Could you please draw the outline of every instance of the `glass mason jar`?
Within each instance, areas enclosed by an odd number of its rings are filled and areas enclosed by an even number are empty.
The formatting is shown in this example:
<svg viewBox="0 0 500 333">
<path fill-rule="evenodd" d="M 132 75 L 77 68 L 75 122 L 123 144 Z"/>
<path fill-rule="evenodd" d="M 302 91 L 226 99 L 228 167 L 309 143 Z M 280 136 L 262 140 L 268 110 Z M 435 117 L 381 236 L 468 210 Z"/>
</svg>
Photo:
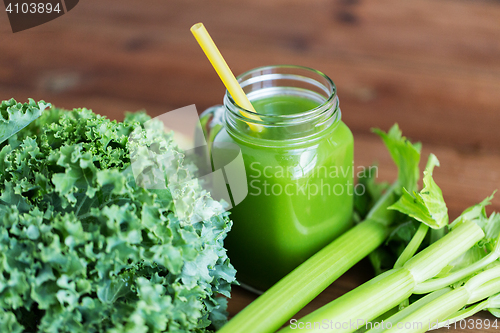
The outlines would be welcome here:
<svg viewBox="0 0 500 333">
<path fill-rule="evenodd" d="M 239 107 L 228 92 L 225 96 L 220 118 L 221 128 L 209 144 L 212 148 L 212 156 L 221 152 L 230 143 L 240 149 L 243 157 L 248 188 L 248 195 L 231 209 L 231 215 L 234 225 L 225 242 L 229 258 L 237 270 L 237 280 L 244 285 L 259 291 L 264 291 L 320 249 L 351 227 L 353 203 L 353 136 L 348 127 L 342 122 L 336 88 L 332 80 L 320 72 L 306 67 L 280 65 L 256 68 L 239 76 L 238 81 L 252 103 L 257 113 Z"/>
</svg>

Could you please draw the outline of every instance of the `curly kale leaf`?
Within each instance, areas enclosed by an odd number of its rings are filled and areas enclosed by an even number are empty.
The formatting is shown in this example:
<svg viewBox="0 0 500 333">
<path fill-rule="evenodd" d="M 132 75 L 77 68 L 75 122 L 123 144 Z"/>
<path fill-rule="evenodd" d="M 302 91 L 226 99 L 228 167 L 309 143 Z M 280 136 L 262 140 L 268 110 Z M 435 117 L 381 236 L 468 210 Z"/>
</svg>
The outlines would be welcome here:
<svg viewBox="0 0 500 333">
<path fill-rule="evenodd" d="M 235 271 L 227 257 L 223 241 L 232 224 L 220 205 L 202 190 L 172 138 L 159 126 L 146 129 L 141 125 L 150 118 L 143 114 L 128 115 L 123 122 L 111 121 L 86 109 L 67 111 L 51 108 L 10 140 L 0 151 L 0 326 L 2 332 L 38 331 L 43 332 L 203 332 L 220 326 L 225 320 L 225 302 L 217 297 L 218 293 L 229 297 L 231 283 L 235 283 Z M 174 163 L 166 172 L 186 180 L 179 189 L 185 196 L 182 218 L 178 213 L 168 188 L 161 190 L 147 190 L 137 185 L 130 167 L 130 148 L 129 135 L 135 131 L 139 139 L 133 144 L 152 145 L 174 152 Z M 216 214 L 206 216 L 207 209 Z"/>
<path fill-rule="evenodd" d="M 13 99 L 0 102 L 0 144 L 1 144 L 8 139 L 27 126 L 33 121 L 40 116 L 45 108 L 50 107 L 50 104 L 48 104 L 43 101 L 36 103 L 33 99 L 29 99 L 29 103 L 18 103 Z"/>
</svg>

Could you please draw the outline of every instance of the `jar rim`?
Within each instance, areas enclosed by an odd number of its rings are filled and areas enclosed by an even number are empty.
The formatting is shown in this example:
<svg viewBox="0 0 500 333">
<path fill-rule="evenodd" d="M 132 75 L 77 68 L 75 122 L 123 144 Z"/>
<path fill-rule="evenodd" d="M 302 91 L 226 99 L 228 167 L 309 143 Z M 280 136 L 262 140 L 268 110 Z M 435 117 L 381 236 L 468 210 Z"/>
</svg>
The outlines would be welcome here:
<svg viewBox="0 0 500 333">
<path fill-rule="evenodd" d="M 293 122 L 299 119 L 299 122 L 306 121 L 318 116 L 327 111 L 335 104 L 334 108 L 338 108 L 337 89 L 334 82 L 325 74 L 315 69 L 306 66 L 283 64 L 285 65 L 270 65 L 257 67 L 249 70 L 237 76 L 236 78 L 240 84 L 247 81 L 241 81 L 244 77 L 256 72 L 275 69 L 292 69 L 301 70 L 313 74 L 326 81 L 327 85 L 322 84 L 316 79 L 296 74 L 291 74 L 274 73 L 264 74 L 259 77 L 276 75 L 285 78 L 290 77 L 306 79 L 310 83 L 318 87 L 323 88 L 324 92 L 328 94 L 324 101 L 317 106 L 311 109 L 305 111 L 292 114 L 270 115 L 252 111 L 238 105 L 230 94 L 226 89 L 225 98 L 232 106 L 236 108 L 238 112 L 231 110 L 234 115 L 249 123 L 261 124 L 266 122 L 262 119 L 272 118 L 274 123 L 278 118 L 280 122 Z M 261 119 L 260 121 L 255 119 Z M 316 83 L 310 82 L 315 81 Z M 246 86 L 245 84 L 242 88 Z"/>
</svg>

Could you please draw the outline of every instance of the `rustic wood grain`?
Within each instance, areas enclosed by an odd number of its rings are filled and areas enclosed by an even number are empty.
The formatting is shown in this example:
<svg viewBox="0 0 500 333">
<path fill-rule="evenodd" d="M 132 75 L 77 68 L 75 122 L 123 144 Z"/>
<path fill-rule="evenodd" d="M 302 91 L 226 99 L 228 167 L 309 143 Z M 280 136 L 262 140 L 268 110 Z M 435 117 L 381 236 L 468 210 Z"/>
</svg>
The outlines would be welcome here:
<svg viewBox="0 0 500 333">
<path fill-rule="evenodd" d="M 2 26 L 2 39 L 4 43 L 0 57 L 2 65 L 1 87 L 24 87 L 42 94 L 52 91 L 62 95 L 104 96 L 147 103 L 154 101 L 177 107 L 194 102 L 201 108 L 220 102 L 223 88 L 187 29 L 193 22 L 204 21 L 235 72 L 240 73 L 256 66 L 275 63 L 291 63 L 311 66 L 324 71 L 337 83 L 346 120 L 356 132 L 365 132 L 372 126 L 388 127 L 397 120 L 409 135 L 425 142 L 434 142 L 468 151 L 499 151 L 497 124 L 500 118 L 498 92 L 500 85 L 500 7 L 497 1 L 422 1 L 402 3 L 398 0 L 387 0 L 376 2 L 348 1 L 321 1 L 284 3 L 280 1 L 241 1 L 235 6 L 231 1 L 217 1 L 204 5 L 198 1 L 176 1 L 150 0 L 146 6 L 143 2 L 110 0 L 103 2 L 89 0 L 69 14 L 38 28 L 16 34 L 9 33 L 6 21 Z M 58 74 L 74 75 L 79 79 L 71 85 L 57 90 L 50 83 L 50 78 Z M 162 108 L 154 108 L 153 112 L 162 112 Z"/>
<path fill-rule="evenodd" d="M 424 143 L 424 157 L 431 151 L 439 157 L 442 166 L 435 171 L 435 179 L 442 188 L 452 219 L 465 208 L 481 200 L 500 186 L 500 2 L 496 0 L 423 0 L 413 1 L 391 0 L 314 0 L 310 1 L 258 0 L 225 1 L 163 0 L 136 1 L 130 0 L 86 0 L 62 17 L 39 27 L 14 34 L 10 30 L 5 14 L 0 13 L 0 99 L 43 99 L 65 108 L 88 107 L 113 119 L 122 119 L 124 112 L 145 109 L 154 116 L 195 102 L 199 110 L 221 102 L 224 88 L 188 30 L 193 23 L 204 22 L 233 70 L 237 74 L 257 66 L 287 63 L 313 67 L 329 75 L 337 84 L 344 120 L 354 132 L 356 142 L 355 165 L 379 164 L 379 179 L 389 181 L 395 178 L 396 171 L 382 143 L 368 131 L 373 127 L 387 128 L 398 121 L 406 136 Z M 365 261 L 341 278 L 297 315 L 303 315 L 369 279 L 372 274 Z M 256 296 L 235 287 L 229 310 L 233 316 Z M 489 210 L 500 210 L 500 200 L 495 199 Z M 491 332 L 486 330 L 456 330 L 452 332 Z M 479 318 L 492 317 L 481 313 Z"/>
</svg>

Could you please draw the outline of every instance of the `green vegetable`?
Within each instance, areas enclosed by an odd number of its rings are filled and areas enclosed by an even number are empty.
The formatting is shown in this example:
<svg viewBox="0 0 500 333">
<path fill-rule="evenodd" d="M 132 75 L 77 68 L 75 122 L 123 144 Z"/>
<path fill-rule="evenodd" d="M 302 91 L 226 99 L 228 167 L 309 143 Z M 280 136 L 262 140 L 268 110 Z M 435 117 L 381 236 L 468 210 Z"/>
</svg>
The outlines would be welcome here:
<svg viewBox="0 0 500 333">
<path fill-rule="evenodd" d="M 396 124 L 387 134 L 379 130 L 375 131 L 381 136 L 398 168 L 398 180 L 390 187 L 385 185 L 377 186 L 373 181 L 373 175 L 369 175 L 363 183 L 367 185 L 367 198 L 356 198 L 357 218 L 364 220 L 321 250 L 286 276 L 239 313 L 218 331 L 219 333 L 254 332 L 264 333 L 276 331 L 289 319 L 334 281 L 363 258 L 382 244 L 389 234 L 390 227 L 400 222 L 395 211 L 386 209 L 398 200 L 398 193 L 402 193 L 402 187 L 416 189 L 418 177 L 418 165 L 420 158 L 420 144 L 413 145 L 403 135 Z M 366 207 L 371 207 L 365 217 Z"/>
<path fill-rule="evenodd" d="M 447 317 L 444 316 L 441 320 L 437 321 L 437 327 L 446 327 L 448 326 L 453 327 L 455 323 L 460 321 L 477 313 L 483 310 L 487 310 L 496 317 L 500 317 L 500 292 L 487 298 L 483 301 L 462 309 L 452 314 Z M 496 284 L 500 283 L 498 278 L 494 280 L 496 281 L 491 281 Z M 483 290 L 487 288 L 491 290 L 491 285 L 486 285 L 486 288 L 482 288 Z M 495 328 L 499 328 L 497 323 L 496 325 L 490 325 Z M 484 327 L 485 329 L 489 329 L 489 327 Z"/>
<path fill-rule="evenodd" d="M 364 327 L 365 323 L 374 319 L 402 302 L 411 295 L 416 285 L 431 278 L 436 275 L 452 261 L 464 253 L 483 237 L 484 233 L 480 227 L 472 221 L 466 221 L 442 238 L 417 254 L 409 260 L 401 267 L 390 270 L 380 275 L 306 316 L 294 324 L 298 327 L 307 327 L 307 323 L 322 322 L 326 321 L 333 324 L 327 330 L 317 326 L 308 331 L 315 332 L 351 332 Z M 293 331 L 293 327 L 289 326 L 279 332 L 286 332 Z M 344 326 L 334 326 L 338 323 Z M 351 325 L 344 323 L 356 323 Z"/>
<path fill-rule="evenodd" d="M 432 173 L 435 166 L 440 164 L 435 155 L 431 154 L 429 158 L 427 166 L 424 172 L 423 182 L 424 186 L 420 193 L 413 192 L 412 196 L 405 187 L 403 190 L 403 194 L 399 200 L 388 209 L 394 209 L 412 217 L 430 227 L 436 229 L 440 229 L 448 224 L 448 219 L 447 208 L 440 189 L 434 181 L 432 177 Z"/>
<path fill-rule="evenodd" d="M 398 182 L 399 186 L 395 188 L 397 193 L 400 193 L 404 187 L 407 191 L 415 191 L 418 187 L 417 183 L 419 178 L 419 170 L 418 165 L 420 158 L 421 144 L 419 143 L 412 144 L 408 139 L 402 136 L 402 133 L 397 124 L 396 124 L 386 133 L 379 129 L 374 129 L 374 132 L 379 135 L 382 139 L 398 169 Z"/>
<path fill-rule="evenodd" d="M 451 228 L 456 229 L 468 221 L 473 221 L 484 230 L 485 237 L 465 253 L 452 262 L 436 277 L 418 285 L 413 292 L 419 294 L 430 293 L 385 320 L 387 328 L 387 323 L 408 322 L 424 322 L 432 324 L 422 327 L 416 327 L 410 332 L 423 332 L 433 326 L 440 327 L 452 327 L 454 323 L 470 316 L 482 310 L 487 309 L 494 315 L 499 316 L 500 278 L 500 262 L 499 258 L 500 248 L 500 217 L 496 212 L 487 217 L 484 207 L 491 202 L 492 195 L 480 203 L 464 211 L 461 216 L 452 223 Z M 368 331 L 372 333 L 384 331 L 378 329 Z M 439 293 L 439 297 L 433 296 Z"/>
<path fill-rule="evenodd" d="M 500 266 L 496 266 L 481 272 L 477 275 L 469 279 L 465 284 L 454 289 L 450 288 L 445 288 L 430 294 L 384 321 L 386 329 L 389 322 L 392 326 L 396 327 L 397 323 L 422 323 L 422 326 L 416 325 L 410 329 L 405 330 L 405 332 L 425 332 L 433 327 L 443 327 L 451 324 L 458 320 L 464 319 L 491 304 L 491 300 L 489 299 L 473 307 L 473 311 L 461 309 L 468 304 L 474 303 L 496 293 L 500 292 Z M 372 330 L 367 331 L 370 333 L 383 332 L 383 330 Z M 499 295 L 494 295 L 491 299 L 497 299 Z"/>
<path fill-rule="evenodd" d="M 86 109 L 65 110 L 50 108 L 22 131 L 6 133 L 0 149 L 0 331 L 5 332 L 184 332 L 205 332 L 224 324 L 226 299 L 215 297 L 219 294 L 229 296 L 231 283 L 235 282 L 235 272 L 226 255 L 223 241 L 232 224 L 222 206 L 201 189 L 182 153 L 173 142 L 172 136 L 164 133 L 162 123 L 153 121 L 144 126 L 149 117 L 141 113 L 127 115 L 123 122 L 111 121 Z M 171 164 L 160 170 L 170 179 L 178 179 L 176 194 L 167 189 L 147 190 L 137 185 L 131 167 L 131 158 L 143 161 L 136 166 L 143 171 L 153 161 L 159 161 L 166 153 L 171 159 Z M 1 104 L 10 106 L 10 121 L 17 129 L 25 125 L 23 116 L 17 117 L 14 109 L 36 114 L 36 102 L 21 105 L 12 100 Z M 174 205 L 172 196 L 184 204 Z M 38 105 L 40 112 L 45 105 L 41 101 Z"/>
<path fill-rule="evenodd" d="M 397 202 L 388 208 L 397 210 L 408 215 L 421 222 L 417 231 L 398 259 L 395 264 L 395 268 L 402 267 L 404 263 L 408 260 L 415 254 L 422 243 L 429 227 L 436 229 L 444 228 L 448 223 L 448 212 L 441 190 L 434 181 L 432 177 L 433 168 L 440 163 L 434 154 L 430 154 L 423 178 L 424 187 L 418 194 L 414 191 L 412 196 L 404 187 L 403 194 Z"/>
<path fill-rule="evenodd" d="M 51 106 L 43 101 L 36 103 L 33 99 L 29 99 L 29 103 L 18 103 L 13 99 L 1 102 L 0 107 L 0 144 L 1 144 L 10 137 L 18 132 L 27 126 L 42 114 L 43 110 Z"/>
<path fill-rule="evenodd" d="M 485 211 L 485 206 L 490 204 L 493 196 L 490 196 L 477 205 L 473 206 L 466 210 L 450 225 L 452 229 L 467 220 L 474 220 L 485 232 L 485 237 L 475 246 L 449 265 L 446 270 L 436 277 L 419 285 L 414 292 L 418 294 L 424 294 L 451 285 L 484 268 L 496 261 L 500 256 L 500 215 L 494 213 L 488 218 Z"/>
<path fill-rule="evenodd" d="M 403 136 L 399 128 L 396 124 L 386 133 L 378 129 L 374 130 L 383 140 L 393 160 L 398 167 L 398 178 L 392 189 L 394 196 L 391 204 L 395 203 L 405 191 L 414 192 L 418 189 L 419 170 L 418 166 L 420 159 L 421 144 L 417 142 L 413 144 Z M 405 217 L 400 214 L 395 214 L 391 224 L 394 228 L 383 244 L 369 254 L 369 258 L 374 268 L 376 274 L 378 275 L 391 268 L 393 268 L 394 264 L 412 238 L 420 228 L 420 234 L 426 234 L 425 228 L 421 226 L 420 222 L 414 219 Z"/>
<path fill-rule="evenodd" d="M 497 259 L 500 246 L 500 218 L 496 213 L 487 218 L 484 207 L 491 201 L 491 196 L 481 203 L 466 210 L 450 226 L 450 232 L 412 257 L 423 238 L 419 231 L 415 234 L 393 269 L 380 275 L 294 323 L 295 327 L 287 327 L 281 332 L 287 332 L 297 327 L 307 327 L 307 323 L 334 323 L 326 328 L 317 326 L 309 331 L 353 332 L 358 329 L 373 327 L 371 322 L 399 304 L 409 304 L 411 293 L 431 292 L 431 294 L 408 306 L 386 319 L 384 326 L 372 329 L 370 333 L 399 329 L 397 323 L 423 323 L 409 328 L 405 326 L 405 332 L 424 332 L 432 327 L 429 323 L 460 318 L 473 312 L 458 311 L 468 304 L 472 304 L 489 297 L 494 301 L 500 291 L 500 263 Z M 432 179 L 432 170 L 437 161 L 432 154 L 425 172 L 424 189 L 419 193 L 414 193 L 413 199 L 408 198 L 409 194 L 403 195 L 393 207 L 426 222 L 426 227 L 443 225 L 448 221 L 447 210 L 440 190 Z M 487 300 L 483 306 L 493 306 Z M 342 325 L 342 323 L 354 323 L 354 325 Z"/>
</svg>

